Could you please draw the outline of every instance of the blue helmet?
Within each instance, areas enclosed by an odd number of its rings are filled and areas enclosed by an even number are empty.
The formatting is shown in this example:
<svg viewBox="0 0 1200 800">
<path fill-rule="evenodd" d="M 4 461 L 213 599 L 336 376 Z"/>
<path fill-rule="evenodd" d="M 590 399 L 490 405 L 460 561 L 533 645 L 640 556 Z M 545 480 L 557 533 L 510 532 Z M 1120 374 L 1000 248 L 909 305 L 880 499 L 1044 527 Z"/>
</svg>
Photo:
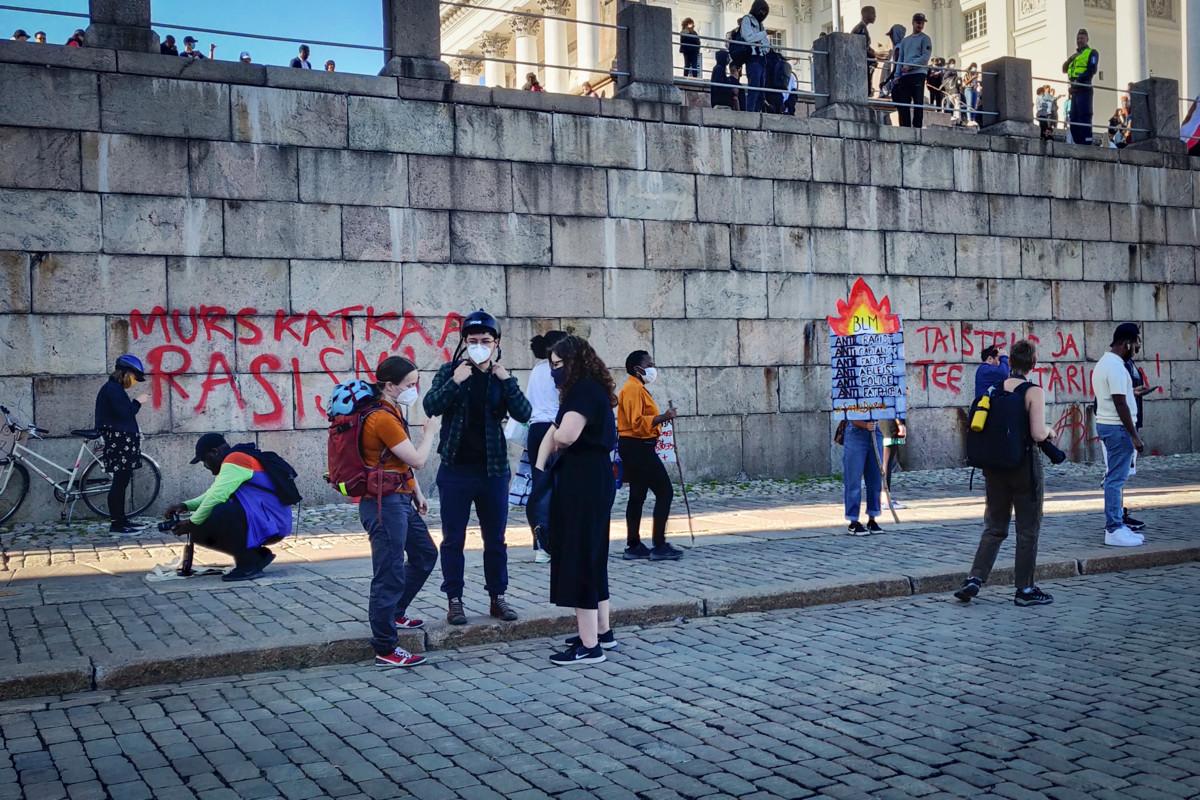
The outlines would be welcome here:
<svg viewBox="0 0 1200 800">
<path fill-rule="evenodd" d="M 359 379 L 355 379 L 335 386 L 330 395 L 327 407 L 327 415 L 331 418 L 352 413 L 356 405 L 362 400 L 374 397 L 375 393 L 374 387 L 366 381 Z"/>
<path fill-rule="evenodd" d="M 136 380 L 140 382 L 145 380 L 145 372 L 144 367 L 140 359 L 131 354 L 123 354 L 116 359 L 115 364 L 115 369 L 122 369 L 130 371 L 135 376 Z"/>
</svg>

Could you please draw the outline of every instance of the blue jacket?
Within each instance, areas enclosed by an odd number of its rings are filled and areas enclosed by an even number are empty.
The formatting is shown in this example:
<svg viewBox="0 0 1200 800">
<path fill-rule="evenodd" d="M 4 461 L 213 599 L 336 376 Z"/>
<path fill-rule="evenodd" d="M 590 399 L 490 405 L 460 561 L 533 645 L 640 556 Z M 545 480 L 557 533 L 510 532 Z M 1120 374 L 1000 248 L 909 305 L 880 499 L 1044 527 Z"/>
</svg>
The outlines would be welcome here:
<svg viewBox="0 0 1200 800">
<path fill-rule="evenodd" d="M 96 398 L 95 411 L 95 428 L 102 430 L 110 430 L 136 434 L 140 432 L 136 417 L 141 405 L 138 401 L 130 398 L 119 382 L 110 377 L 101 388 Z"/>
<path fill-rule="evenodd" d="M 999 358 L 999 365 L 983 363 L 977 368 L 975 375 L 975 399 L 979 398 L 992 386 L 1008 378 L 1010 373 L 1008 356 L 1002 354 Z"/>
</svg>

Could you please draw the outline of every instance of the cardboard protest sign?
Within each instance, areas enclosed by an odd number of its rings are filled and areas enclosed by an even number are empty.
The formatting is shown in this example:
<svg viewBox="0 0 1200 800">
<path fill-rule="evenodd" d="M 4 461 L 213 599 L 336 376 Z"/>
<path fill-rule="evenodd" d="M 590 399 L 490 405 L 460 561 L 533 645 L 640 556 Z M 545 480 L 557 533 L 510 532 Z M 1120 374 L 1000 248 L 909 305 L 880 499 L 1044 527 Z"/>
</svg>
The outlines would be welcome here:
<svg viewBox="0 0 1200 800">
<path fill-rule="evenodd" d="M 655 447 L 656 453 L 660 460 L 665 464 L 669 464 L 676 463 L 677 459 L 675 448 L 675 444 L 673 426 L 671 422 L 665 422 L 660 427 L 660 433 Z"/>
<path fill-rule="evenodd" d="M 854 284 L 848 300 L 837 300 L 837 316 L 829 316 L 832 383 L 832 405 L 835 418 L 854 420 L 876 420 L 903 417 L 907 413 L 903 333 L 901 318 L 891 312 L 889 298 L 885 296 L 878 301 L 868 284 L 860 276 Z"/>
</svg>

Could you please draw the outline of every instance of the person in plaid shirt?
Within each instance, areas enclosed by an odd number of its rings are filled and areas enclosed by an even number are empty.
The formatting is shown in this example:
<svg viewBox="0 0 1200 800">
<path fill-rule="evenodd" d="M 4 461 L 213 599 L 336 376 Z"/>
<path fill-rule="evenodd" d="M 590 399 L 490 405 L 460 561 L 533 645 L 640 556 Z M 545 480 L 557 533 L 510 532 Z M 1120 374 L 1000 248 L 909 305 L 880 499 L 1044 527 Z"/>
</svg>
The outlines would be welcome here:
<svg viewBox="0 0 1200 800">
<path fill-rule="evenodd" d="M 437 475 L 442 533 L 440 552 L 443 577 L 442 590 L 448 597 L 447 621 L 453 625 L 467 624 L 463 601 L 465 536 L 472 503 L 479 521 L 484 545 L 485 587 L 491 597 L 490 616 L 506 621 L 517 620 L 517 614 L 504 598 L 508 583 L 505 535 L 508 511 L 509 458 L 503 427 L 506 416 L 527 423 L 533 410 L 517 381 L 500 362 L 500 327 L 495 318 L 482 309 L 468 315 L 462 324 L 462 337 L 453 359 L 438 370 L 422 403 L 427 416 L 441 416 L 441 432 L 438 450 L 442 462 Z"/>
</svg>

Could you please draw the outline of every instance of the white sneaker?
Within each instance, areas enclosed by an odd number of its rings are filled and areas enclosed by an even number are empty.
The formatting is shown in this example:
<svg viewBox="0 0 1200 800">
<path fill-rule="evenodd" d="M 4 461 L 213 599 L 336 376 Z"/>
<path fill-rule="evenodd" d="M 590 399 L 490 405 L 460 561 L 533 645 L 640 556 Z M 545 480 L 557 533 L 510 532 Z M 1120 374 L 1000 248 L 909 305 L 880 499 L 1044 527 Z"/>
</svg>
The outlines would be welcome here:
<svg viewBox="0 0 1200 800">
<path fill-rule="evenodd" d="M 897 500 L 891 500 L 891 508 L 898 509 L 906 509 L 907 505 L 901 501 Z"/>
<path fill-rule="evenodd" d="M 1105 545 L 1117 547 L 1132 547 L 1144 544 L 1144 537 L 1140 536 L 1124 526 L 1113 531 L 1107 531 L 1105 535 Z"/>
<path fill-rule="evenodd" d="M 551 559 L 547 552 L 541 549 L 535 550 L 535 557 L 534 559 L 535 563 L 549 563 Z"/>
</svg>

